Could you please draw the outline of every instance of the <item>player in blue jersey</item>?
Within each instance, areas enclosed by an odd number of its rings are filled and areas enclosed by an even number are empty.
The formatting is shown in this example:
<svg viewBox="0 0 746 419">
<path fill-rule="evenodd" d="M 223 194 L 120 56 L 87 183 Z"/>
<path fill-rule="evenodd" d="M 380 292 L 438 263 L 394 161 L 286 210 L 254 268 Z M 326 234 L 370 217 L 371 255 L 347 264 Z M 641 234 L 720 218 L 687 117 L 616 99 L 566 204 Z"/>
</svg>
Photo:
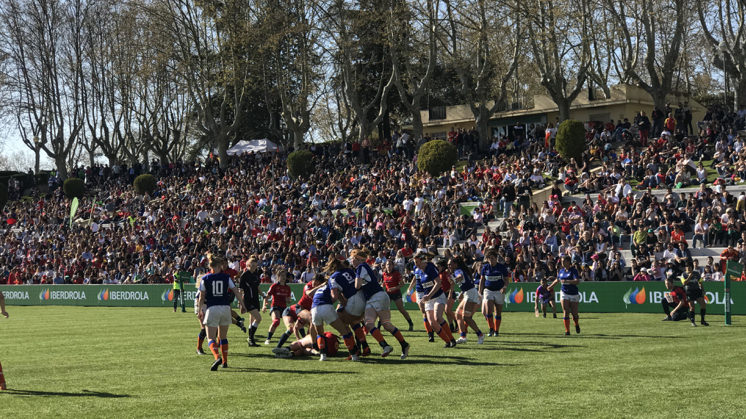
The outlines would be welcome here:
<svg viewBox="0 0 746 419">
<path fill-rule="evenodd" d="M 446 342 L 445 348 L 456 347 L 456 342 L 443 317 L 446 303 L 446 299 L 441 287 L 439 273 L 435 265 L 430 260 L 432 256 L 428 253 L 423 251 L 419 251 L 413 256 L 416 267 L 414 273 L 417 286 L 422 290 L 423 296 L 421 301 L 424 303 L 426 316 L 434 332 Z"/>
<path fill-rule="evenodd" d="M 460 337 L 456 343 L 466 343 L 468 326 L 470 327 L 477 333 L 478 339 L 478 344 L 484 343 L 484 335 L 472 317 L 474 312 L 479 308 L 480 297 L 471 276 L 471 272 L 461 258 L 455 258 L 448 261 L 448 268 L 451 274 L 453 282 L 461 288 L 460 302 L 456 310 L 456 317 L 460 332 Z"/>
<path fill-rule="evenodd" d="M 430 323 L 427 316 L 425 307 L 425 303 L 423 300 L 425 294 L 421 285 L 417 280 L 416 276 L 413 275 L 413 279 L 411 280 L 407 290 L 407 295 L 414 295 L 414 296 L 413 301 L 416 302 L 423 316 L 423 320 L 424 326 L 428 335 L 428 342 L 434 342 L 434 333 L 433 328 Z M 414 294 L 413 293 L 413 286 L 414 288 Z M 415 267 L 416 270 L 416 264 Z"/>
<path fill-rule="evenodd" d="M 548 279 L 545 277 L 541 277 L 540 285 L 535 292 L 535 316 L 539 317 L 540 314 L 539 309 L 540 304 L 543 313 L 543 317 L 546 318 L 547 314 L 547 305 L 551 306 L 554 318 L 557 318 L 556 309 L 556 305 L 554 299 L 553 287 L 548 285 Z"/>
<path fill-rule="evenodd" d="M 211 367 L 211 371 L 216 371 L 221 364 L 223 368 L 227 368 L 228 346 L 227 333 L 232 321 L 230 304 L 237 293 L 236 287 L 229 275 L 222 271 L 228 266 L 224 259 L 215 255 L 209 255 L 209 263 L 212 273 L 205 275 L 200 283 L 199 291 L 199 300 L 197 304 L 199 311 L 198 315 L 206 327 L 209 346 L 216 360 Z M 222 355 L 218 351 L 218 344 L 215 339 L 220 336 L 220 348 Z M 243 300 L 239 299 L 239 306 L 245 311 Z"/>
<path fill-rule="evenodd" d="M 483 263 L 480 271 L 480 275 L 482 279 L 479 283 L 479 293 L 483 295 L 482 308 L 482 312 L 486 319 L 490 330 L 488 336 L 498 336 L 501 323 L 501 316 L 505 299 L 504 295 L 509 277 L 509 271 L 506 265 L 499 261 L 496 249 L 489 249 L 486 254 L 487 262 Z"/>
<path fill-rule="evenodd" d="M 311 334 L 314 342 L 317 342 L 318 349 L 321 352 L 320 361 L 326 361 L 327 356 L 325 344 L 323 324 L 327 323 L 337 330 L 342 337 L 349 351 L 350 355 L 349 359 L 353 361 L 358 361 L 359 351 L 350 328 L 340 318 L 333 305 L 338 299 L 343 306 L 348 301 L 342 293 L 343 287 L 335 279 L 330 278 L 322 284 L 307 291 L 307 295 L 313 295 L 313 299 L 311 312 L 312 320 Z"/>
<path fill-rule="evenodd" d="M 342 294 L 346 300 L 345 304 L 341 304 L 337 311 L 341 320 L 349 326 L 354 333 L 356 342 L 360 350 L 360 356 L 368 356 L 371 352 L 365 334 L 365 329 L 362 323 L 365 310 L 365 306 L 366 302 L 362 291 L 358 290 L 355 285 L 355 272 L 345 259 L 331 255 L 324 271 L 342 288 Z"/>
<path fill-rule="evenodd" d="M 409 351 L 409 345 L 404 338 L 398 328 L 391 323 L 390 300 L 388 296 L 381 286 L 378 276 L 369 265 L 365 262 L 369 255 L 364 250 L 356 249 L 351 252 L 352 264 L 355 269 L 356 275 L 356 288 L 362 293 L 366 300 L 365 313 L 365 324 L 368 331 L 379 343 L 382 348 L 382 358 L 387 356 L 394 350 L 385 340 L 379 329 L 376 326 L 376 319 L 380 318 L 380 323 L 382 327 L 394 336 L 400 344 L 402 349 L 401 359 L 406 359 Z"/>
<path fill-rule="evenodd" d="M 562 260 L 562 268 L 558 270 L 557 278 L 550 287 L 554 287 L 557 284 L 561 284 L 561 303 L 563 311 L 563 319 L 565 330 L 565 335 L 570 335 L 570 315 L 572 314 L 573 320 L 575 324 L 576 333 L 580 333 L 578 310 L 580 298 L 578 287 L 581 277 L 577 269 L 572 264 L 572 258 L 566 255 Z"/>
</svg>

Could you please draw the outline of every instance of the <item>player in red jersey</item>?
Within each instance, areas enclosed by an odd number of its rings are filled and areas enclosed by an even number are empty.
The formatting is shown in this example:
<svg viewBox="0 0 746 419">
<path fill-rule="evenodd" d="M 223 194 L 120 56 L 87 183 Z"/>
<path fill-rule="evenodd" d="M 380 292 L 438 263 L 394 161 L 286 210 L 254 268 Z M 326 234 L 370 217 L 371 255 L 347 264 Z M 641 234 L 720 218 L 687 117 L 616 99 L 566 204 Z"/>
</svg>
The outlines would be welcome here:
<svg viewBox="0 0 746 419">
<path fill-rule="evenodd" d="M 282 347 L 290 336 L 295 333 L 297 339 L 299 340 L 306 336 L 304 326 L 311 323 L 311 316 L 310 312 L 313 300 L 311 296 L 307 295 L 309 291 L 317 286 L 321 285 L 324 281 L 323 275 L 319 274 L 304 286 L 303 293 L 297 304 L 287 307 L 283 312 L 283 320 L 287 329 L 280 338 L 276 346 L 278 348 Z"/>
<path fill-rule="evenodd" d="M 446 301 L 445 312 L 448 322 L 449 327 L 452 333 L 456 333 L 458 330 L 456 326 L 457 322 L 453 309 L 455 301 L 455 287 L 450 273 L 447 268 L 447 262 L 445 259 L 441 259 L 436 265 L 440 273 L 439 273 L 442 291 L 446 296 Z"/>
<path fill-rule="evenodd" d="M 404 309 L 401 292 L 402 278 L 401 274 L 396 268 L 393 259 L 389 259 L 385 264 L 382 278 L 383 284 L 387 293 L 405 319 L 406 319 L 409 325 L 409 331 L 413 331 L 413 322 L 408 312 Z"/>
<path fill-rule="evenodd" d="M 302 338 L 293 342 L 289 347 L 277 347 L 272 350 L 276 357 L 281 358 L 287 358 L 303 356 L 311 356 L 317 354 L 311 335 L 307 335 Z M 339 344 L 339 338 L 330 332 L 324 332 L 323 335 L 325 343 L 325 351 L 327 356 L 333 356 L 338 352 Z"/>
<path fill-rule="evenodd" d="M 271 314 L 272 322 L 269 329 L 265 345 L 269 345 L 273 334 L 281 321 L 283 312 L 287 306 L 291 296 L 291 288 L 286 284 L 287 278 L 287 272 L 281 268 L 276 271 L 277 282 L 271 285 L 267 293 L 267 297 L 271 297 Z M 266 312 L 267 307 L 267 302 L 269 298 L 265 298 L 263 302 L 262 312 Z"/>
</svg>

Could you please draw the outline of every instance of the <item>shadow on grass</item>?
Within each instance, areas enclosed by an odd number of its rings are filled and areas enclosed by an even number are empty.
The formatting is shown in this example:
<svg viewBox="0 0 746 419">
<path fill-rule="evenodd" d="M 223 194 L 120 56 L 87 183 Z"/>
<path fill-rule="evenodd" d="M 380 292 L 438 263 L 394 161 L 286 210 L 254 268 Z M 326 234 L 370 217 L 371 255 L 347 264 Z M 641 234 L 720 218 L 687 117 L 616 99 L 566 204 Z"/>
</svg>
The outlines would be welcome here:
<svg viewBox="0 0 746 419">
<path fill-rule="evenodd" d="M 405 360 L 395 359 L 384 359 L 378 358 L 369 363 L 392 364 L 430 365 L 434 365 L 475 366 L 502 367 L 512 367 L 521 365 L 519 364 L 476 361 L 466 358 L 452 362 L 443 362 L 442 359 L 418 359 L 420 356 L 411 356 Z"/>
<path fill-rule="evenodd" d="M 482 350 L 504 350 L 511 351 L 534 352 L 553 352 L 557 353 L 568 352 L 560 350 L 567 348 L 581 348 L 586 347 L 586 345 L 574 344 L 562 344 L 546 342 L 497 340 L 491 345 L 472 346 L 467 349 Z M 537 347 L 535 348 L 527 348 L 529 347 Z"/>
<path fill-rule="evenodd" d="M 239 368 L 232 367 L 219 370 L 222 372 L 251 372 L 255 373 L 259 372 L 270 373 L 277 373 L 298 374 L 302 375 L 323 374 L 358 374 L 358 372 L 352 371 L 341 371 L 319 370 L 306 370 L 286 369 L 264 368 L 238 367 Z M 313 360 L 318 362 L 316 359 L 307 357 L 303 358 L 296 358 L 298 359 Z"/>
<path fill-rule="evenodd" d="M 616 334 L 577 334 L 573 333 L 570 337 L 560 333 L 537 333 L 533 332 L 531 333 L 506 333 L 505 336 L 511 335 L 518 336 L 548 337 L 559 338 L 584 338 L 607 339 L 613 340 L 616 339 L 632 338 L 655 339 L 685 339 L 687 336 L 675 336 L 653 335 Z"/>
<path fill-rule="evenodd" d="M 7 394 L 23 396 L 38 396 L 47 397 L 51 396 L 64 397 L 87 397 L 110 398 L 127 398 L 132 396 L 124 394 L 117 394 L 87 390 L 83 390 L 80 392 L 62 392 L 40 391 L 31 390 L 9 389 L 4 391 L 0 391 L 0 394 Z"/>
</svg>

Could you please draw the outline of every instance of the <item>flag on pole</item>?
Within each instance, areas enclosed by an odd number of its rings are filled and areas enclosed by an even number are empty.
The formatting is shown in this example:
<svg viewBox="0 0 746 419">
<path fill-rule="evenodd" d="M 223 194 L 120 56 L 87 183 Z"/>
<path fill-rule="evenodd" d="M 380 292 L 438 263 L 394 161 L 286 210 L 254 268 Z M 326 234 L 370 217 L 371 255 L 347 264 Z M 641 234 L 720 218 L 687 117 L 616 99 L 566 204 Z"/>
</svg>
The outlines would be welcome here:
<svg viewBox="0 0 746 419">
<path fill-rule="evenodd" d="M 70 211 L 70 228 L 72 228 L 72 226 L 73 220 L 79 206 L 79 201 L 77 197 L 74 197 L 72 201 Z"/>
</svg>

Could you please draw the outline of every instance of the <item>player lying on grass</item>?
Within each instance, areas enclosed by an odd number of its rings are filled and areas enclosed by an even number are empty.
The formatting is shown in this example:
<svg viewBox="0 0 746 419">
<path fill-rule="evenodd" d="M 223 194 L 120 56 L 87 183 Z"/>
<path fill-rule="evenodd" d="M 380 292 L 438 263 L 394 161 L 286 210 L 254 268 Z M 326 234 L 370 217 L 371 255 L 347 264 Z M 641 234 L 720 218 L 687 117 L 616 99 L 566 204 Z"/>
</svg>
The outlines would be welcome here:
<svg viewBox="0 0 746 419">
<path fill-rule="evenodd" d="M 290 347 L 278 347 L 271 349 L 277 358 L 289 358 L 293 357 L 318 355 L 318 351 L 317 346 L 310 335 L 307 335 L 302 338 L 291 343 Z M 338 337 L 330 332 L 326 332 L 322 335 L 325 342 L 324 345 L 327 356 L 333 356 L 337 354 L 339 345 Z"/>
</svg>

